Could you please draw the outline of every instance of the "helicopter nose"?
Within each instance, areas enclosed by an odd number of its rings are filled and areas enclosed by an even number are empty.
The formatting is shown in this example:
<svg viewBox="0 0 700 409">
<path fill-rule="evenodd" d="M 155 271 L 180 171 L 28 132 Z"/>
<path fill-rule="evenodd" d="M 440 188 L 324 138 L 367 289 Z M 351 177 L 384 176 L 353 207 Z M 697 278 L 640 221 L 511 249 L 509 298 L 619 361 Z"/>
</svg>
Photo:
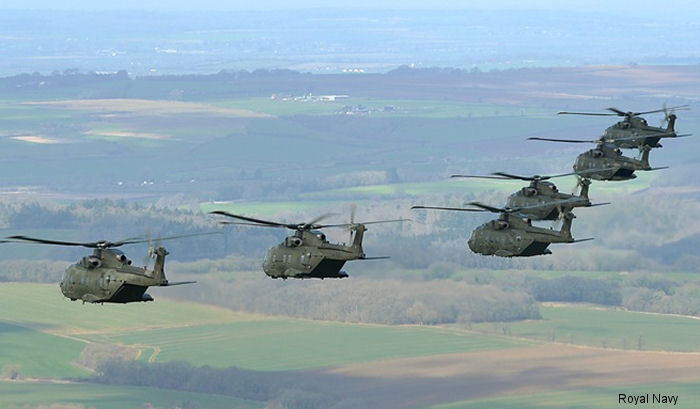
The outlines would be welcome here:
<svg viewBox="0 0 700 409">
<path fill-rule="evenodd" d="M 471 251 L 476 253 L 477 251 L 476 246 L 477 248 L 477 240 L 474 233 L 472 233 L 472 234 L 468 240 L 467 245 L 468 243 L 468 246 Z"/>
</svg>

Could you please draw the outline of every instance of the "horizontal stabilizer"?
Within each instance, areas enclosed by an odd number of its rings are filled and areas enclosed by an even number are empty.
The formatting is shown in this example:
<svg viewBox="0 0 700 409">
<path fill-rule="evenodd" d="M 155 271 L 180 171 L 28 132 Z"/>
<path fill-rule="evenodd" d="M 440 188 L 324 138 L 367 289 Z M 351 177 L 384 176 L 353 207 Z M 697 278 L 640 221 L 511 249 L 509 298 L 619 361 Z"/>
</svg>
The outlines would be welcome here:
<svg viewBox="0 0 700 409">
<path fill-rule="evenodd" d="M 390 259 L 390 256 L 376 256 L 374 257 L 364 257 L 358 259 L 360 260 L 377 260 Z"/>
<path fill-rule="evenodd" d="M 182 282 L 166 282 L 159 285 L 162 286 L 175 286 L 179 285 L 192 284 L 197 282 L 195 281 L 184 281 Z"/>
<path fill-rule="evenodd" d="M 650 171 L 661 170 L 670 168 L 668 166 L 664 166 L 662 167 L 656 167 L 648 169 Z"/>
<path fill-rule="evenodd" d="M 594 240 L 594 238 L 587 238 L 583 239 L 577 239 L 569 243 L 576 243 L 588 241 Z"/>
<path fill-rule="evenodd" d="M 593 207 L 607 205 L 611 204 L 611 202 L 604 202 L 602 203 L 598 203 L 592 204 L 589 206 L 587 207 Z"/>
</svg>

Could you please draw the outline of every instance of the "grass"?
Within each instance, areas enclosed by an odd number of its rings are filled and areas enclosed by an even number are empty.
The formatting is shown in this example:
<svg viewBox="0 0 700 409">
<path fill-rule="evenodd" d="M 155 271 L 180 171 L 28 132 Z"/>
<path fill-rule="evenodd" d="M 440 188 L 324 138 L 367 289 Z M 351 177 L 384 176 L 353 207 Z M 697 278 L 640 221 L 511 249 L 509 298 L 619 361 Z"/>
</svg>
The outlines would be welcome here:
<svg viewBox="0 0 700 409">
<path fill-rule="evenodd" d="M 700 389 L 697 383 L 660 383 L 644 385 L 601 387 L 543 393 L 456 402 L 432 406 L 426 409 L 575 409 L 605 409 L 615 407 L 635 406 L 618 403 L 618 394 L 623 393 L 627 395 L 637 395 L 658 393 L 665 395 L 678 395 L 678 404 L 674 407 L 682 409 L 696 408 L 700 398 Z M 646 408 L 658 408 L 674 406 L 671 404 L 639 404 Z"/>
<path fill-rule="evenodd" d="M 475 324 L 472 328 L 487 333 L 491 332 L 506 333 L 512 336 L 547 341 L 553 341 L 598 347 L 637 350 L 653 350 L 695 352 L 700 351 L 700 345 L 697 341 L 700 337 L 700 321 L 689 317 L 675 316 L 626 311 L 621 309 L 579 304 L 546 304 L 539 307 L 543 319 L 508 323 L 485 323 Z"/>
<path fill-rule="evenodd" d="M 248 369 L 268 371 L 294 370 L 390 359 L 505 348 L 528 345 L 518 341 L 432 327 L 363 325 L 286 319 L 236 323 L 110 334 L 108 339 L 118 343 L 156 345 L 161 349 L 156 361 L 186 360 L 196 365 L 208 365 L 216 367 L 235 366 Z"/>
<path fill-rule="evenodd" d="M 239 314 L 225 309 L 192 303 L 171 301 L 158 296 L 167 294 L 167 289 L 160 290 L 159 295 L 152 292 L 156 301 L 152 303 L 113 304 L 97 305 L 72 302 L 63 297 L 57 284 L 1 283 L 0 288 L 0 310 L 4 312 L 2 321 L 13 323 L 20 323 L 24 326 L 62 335 L 75 335 L 97 333 L 108 331 L 130 331 L 158 327 L 197 325 L 258 319 L 250 315 Z"/>
<path fill-rule="evenodd" d="M 209 394 L 164 390 L 153 388 L 122 386 L 112 386 L 84 383 L 65 384 L 26 382 L 0 381 L 0 409 L 23 407 L 48 407 L 52 404 L 64 404 L 60 407 L 74 407 L 69 405 L 79 405 L 74 409 L 85 408 L 108 409 L 144 408 L 148 402 L 156 408 L 166 408 L 183 407 L 183 403 L 196 404 L 199 408 L 218 409 L 228 409 L 233 407 L 243 409 L 263 408 L 265 403 Z"/>
<path fill-rule="evenodd" d="M 45 361 L 49 367 L 44 375 L 56 377 L 76 376 L 76 371 L 69 366 L 76 360 L 82 347 L 81 342 L 73 341 L 65 346 L 59 342 L 56 348 L 51 347 L 55 335 L 68 336 L 88 342 L 132 345 L 144 352 L 142 359 L 154 358 L 158 361 L 184 360 L 196 365 L 209 365 L 219 367 L 235 366 L 258 370 L 286 370 L 319 367 L 385 359 L 504 348 L 527 345 L 520 341 L 433 327 L 362 325 L 264 317 L 237 313 L 225 309 L 189 303 L 171 301 L 156 296 L 156 302 L 145 304 L 107 305 L 84 305 L 64 299 L 56 285 L 4 283 L 0 286 L 0 309 L 6 312 L 2 321 L 6 327 L 14 327 L 19 323 L 26 328 L 21 336 L 2 350 L 12 351 L 7 362 L 18 364 L 23 369 L 35 361 Z M 31 348 L 36 345 L 35 355 L 27 356 L 23 348 Z M 18 343 L 25 343 L 25 347 L 14 347 Z"/>
<path fill-rule="evenodd" d="M 17 325 L 13 325 L 0 322 L 0 368 L 4 372 L 10 368 L 18 369 L 20 375 L 24 377 L 38 377 L 42 378 L 61 377 L 73 377 L 86 376 L 88 372 L 70 364 L 76 360 L 85 346 L 83 342 L 44 333 Z"/>
<path fill-rule="evenodd" d="M 336 115 L 340 109 L 346 106 L 364 106 L 372 112 L 366 115 L 384 117 L 404 117 L 447 118 L 517 116 L 551 116 L 552 113 L 538 109 L 507 105 L 478 104 L 455 101 L 431 100 L 415 100 L 380 98 L 371 98 L 352 96 L 334 101 L 286 101 L 264 97 L 216 101 L 214 105 L 229 108 L 247 109 L 279 116 L 302 115 Z M 385 107 L 393 107 L 393 110 L 384 110 Z"/>
</svg>

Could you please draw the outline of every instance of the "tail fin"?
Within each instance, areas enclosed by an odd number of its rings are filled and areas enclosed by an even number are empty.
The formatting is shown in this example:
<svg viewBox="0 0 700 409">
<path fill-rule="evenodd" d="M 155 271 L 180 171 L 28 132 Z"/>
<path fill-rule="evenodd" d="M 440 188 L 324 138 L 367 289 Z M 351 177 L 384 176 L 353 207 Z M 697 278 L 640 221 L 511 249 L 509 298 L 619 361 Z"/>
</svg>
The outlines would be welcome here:
<svg viewBox="0 0 700 409">
<path fill-rule="evenodd" d="M 364 233 L 367 230 L 364 224 L 359 223 L 353 225 L 351 229 L 354 233 L 352 244 L 353 249 L 357 250 L 360 258 L 364 258 L 365 255 L 362 246 L 362 244 Z"/>
<path fill-rule="evenodd" d="M 164 267 L 165 263 L 165 257 L 170 253 L 163 247 L 158 247 L 153 250 L 153 252 L 156 256 L 153 273 L 155 279 L 163 285 L 167 285 L 168 281 L 165 275 Z"/>
<path fill-rule="evenodd" d="M 672 113 L 667 116 L 667 120 L 668 122 L 666 130 L 667 133 L 675 133 L 675 129 L 674 128 L 677 117 L 676 115 Z"/>
</svg>

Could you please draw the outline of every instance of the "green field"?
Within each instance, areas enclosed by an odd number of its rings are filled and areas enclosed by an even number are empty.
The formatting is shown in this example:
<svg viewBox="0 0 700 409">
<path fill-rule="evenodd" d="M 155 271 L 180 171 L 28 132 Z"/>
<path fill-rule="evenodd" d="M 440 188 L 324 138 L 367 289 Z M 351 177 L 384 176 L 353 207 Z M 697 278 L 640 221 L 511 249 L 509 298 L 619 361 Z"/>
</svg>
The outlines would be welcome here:
<svg viewBox="0 0 700 409">
<path fill-rule="evenodd" d="M 614 308 L 577 304 L 548 304 L 539 307 L 543 319 L 508 323 L 487 323 L 475 324 L 471 328 L 487 333 L 509 334 L 510 336 L 545 341 L 567 343 L 597 347 L 634 350 L 653 350 L 695 352 L 700 351 L 700 320 L 690 317 L 634 312 Z"/>
<path fill-rule="evenodd" d="M 0 368 L 4 372 L 14 367 L 23 376 L 47 378 L 52 377 L 76 377 L 88 375 L 87 371 L 71 364 L 70 359 L 76 359 L 85 347 L 85 343 L 74 340 L 48 334 L 20 326 L 0 322 Z"/>
<path fill-rule="evenodd" d="M 362 325 L 285 319 L 187 327 L 129 333 L 115 333 L 99 339 L 119 343 L 159 346 L 157 361 L 185 360 L 197 365 L 208 365 L 216 367 L 234 366 L 248 369 L 270 371 L 294 370 L 391 359 L 527 346 L 526 342 L 497 338 L 470 333 L 433 327 Z"/>
<path fill-rule="evenodd" d="M 171 301 L 157 296 L 155 302 L 146 304 L 106 305 L 81 304 L 64 299 L 55 285 L 4 283 L 0 287 L 0 309 L 7 312 L 3 319 L 7 328 L 31 328 L 41 332 L 28 330 L 9 332 L 13 336 L 5 341 L 9 349 L 17 352 L 7 356 L 4 363 L 19 365 L 24 376 L 44 376 L 59 377 L 82 375 L 70 365 L 79 357 L 82 342 L 131 346 L 142 351 L 141 358 L 158 361 L 185 360 L 196 366 L 207 365 L 218 367 L 234 366 L 258 370 L 284 370 L 310 368 L 387 359 L 524 346 L 529 343 L 437 327 L 362 325 L 287 319 L 276 319 L 237 313 L 225 309 L 189 303 Z M 56 356 L 51 348 L 39 348 L 30 356 L 24 354 L 23 349 L 9 348 L 16 344 L 43 346 L 55 341 L 54 335 L 71 337 L 74 341 L 56 342 L 62 352 Z M 37 360 L 45 363 L 38 369 L 32 366 Z M 26 303 L 30 296 L 41 301 Z"/>
<path fill-rule="evenodd" d="M 170 391 L 165 393 L 161 390 L 153 388 L 121 386 L 111 386 L 95 384 L 77 383 L 54 383 L 34 382 L 0 381 L 0 409 L 21 408 L 28 406 L 35 407 L 42 405 L 47 408 L 50 404 L 80 405 L 74 409 L 85 408 L 110 409 L 141 409 L 148 402 L 158 409 L 165 408 L 181 407 L 187 403 L 196 403 L 197 407 L 211 409 L 226 409 L 235 408 L 245 409 L 264 408 L 264 403 L 244 400 L 210 394 Z"/>
<path fill-rule="evenodd" d="M 661 383 L 657 384 L 589 388 L 556 392 L 531 394 L 451 403 L 432 406 L 425 409 L 599 409 L 606 409 L 616 407 L 635 407 L 632 405 L 618 403 L 618 394 L 635 395 L 658 393 L 666 395 L 678 395 L 678 401 L 676 406 L 669 404 L 640 404 L 639 407 L 650 408 L 660 408 L 673 407 L 683 409 L 695 409 L 700 401 L 700 388 L 698 383 Z"/>
<path fill-rule="evenodd" d="M 519 116 L 552 116 L 552 113 L 544 110 L 529 107 L 525 108 L 511 105 L 477 104 L 457 101 L 392 99 L 355 97 L 341 98 L 334 101 L 284 101 L 280 99 L 262 98 L 253 98 L 217 101 L 213 103 L 220 107 L 246 109 L 280 116 L 299 115 L 334 115 L 345 106 L 363 106 L 372 111 L 366 115 L 385 117 L 406 117 L 445 118 Z M 389 111 L 383 110 L 386 107 L 394 107 Z"/>
</svg>

